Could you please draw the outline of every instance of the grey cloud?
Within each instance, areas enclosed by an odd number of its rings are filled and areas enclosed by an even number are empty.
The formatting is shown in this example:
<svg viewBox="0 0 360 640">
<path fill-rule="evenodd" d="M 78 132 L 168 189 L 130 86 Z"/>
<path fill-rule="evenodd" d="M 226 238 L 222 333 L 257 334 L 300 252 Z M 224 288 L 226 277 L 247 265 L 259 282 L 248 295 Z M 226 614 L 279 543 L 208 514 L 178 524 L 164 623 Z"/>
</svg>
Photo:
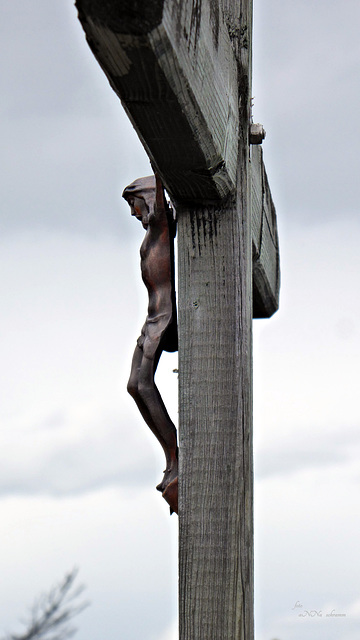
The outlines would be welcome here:
<svg viewBox="0 0 360 640">
<path fill-rule="evenodd" d="M 105 123 L 100 119 L 74 117 L 70 118 L 45 119 L 35 118 L 25 121 L 11 122 L 3 136 L 2 165 L 7 168 L 0 185 L 2 206 L 1 225 L 3 231 L 25 228 L 66 229 L 86 233 L 99 231 L 120 233 L 123 218 L 120 206 L 120 195 L 116 193 L 120 177 L 116 170 L 118 164 L 114 157 L 114 148 L 109 150 L 102 135 Z M 94 148 L 89 147 L 89 139 L 93 140 Z"/>
<path fill-rule="evenodd" d="M 360 434 L 357 427 L 346 427 L 342 428 L 331 429 L 325 434 L 315 430 L 313 432 L 305 427 L 302 433 L 299 429 L 294 433 L 281 440 L 256 447 L 255 452 L 255 464 L 256 474 L 259 479 L 275 476 L 287 475 L 310 469 L 315 470 L 339 464 L 345 464 L 352 460 L 352 448 L 360 446 Z"/>
<path fill-rule="evenodd" d="M 269 3 L 260 0 L 255 7 L 255 45 L 254 53 L 255 67 L 253 92 L 255 96 L 254 115 L 262 120 L 262 110 L 266 115 L 265 128 L 268 134 L 263 146 L 265 161 L 269 169 L 270 181 L 277 206 L 287 212 L 291 211 L 298 220 L 308 223 L 346 214 L 350 216 L 358 216 L 358 196 L 353 186 L 357 174 L 360 128 L 358 116 L 360 55 L 357 31 L 360 18 L 360 4 L 353 0 L 343 4 L 341 13 L 337 2 L 303 3 L 284 3 L 279 0 Z"/>
<path fill-rule="evenodd" d="M 4 168 L 0 196 L 2 204 L 3 232 L 20 227 L 67 228 L 85 233 L 118 232 L 120 223 L 119 206 L 121 189 L 136 177 L 150 173 L 148 160 L 119 102 L 87 46 L 73 6 L 60 7 L 55 3 L 34 2 L 30 12 L 26 5 L 2 2 L 1 38 L 12 64 L 3 64 L 0 77 L 3 123 L 1 161 Z M 264 155 L 275 201 L 280 215 L 287 214 L 304 223 L 328 219 L 332 216 L 358 216 L 357 192 L 354 188 L 360 131 L 357 114 L 359 99 L 358 77 L 360 56 L 356 29 L 360 16 L 360 5 L 352 0 L 343 5 L 339 19 L 338 3 L 301 4 L 259 1 L 255 8 L 254 85 L 254 117 L 263 121 L 268 134 L 264 147 Z M 131 226 L 124 222 L 126 233 Z"/>
<path fill-rule="evenodd" d="M 146 426 L 123 413 L 100 412 L 92 421 L 81 420 L 75 415 L 58 412 L 45 417 L 31 427 L 23 428 L 17 432 L 13 424 L 11 428 L 15 433 L 15 438 L 3 441 L 0 455 L 0 495 L 51 495 L 57 497 L 87 493 L 114 485 L 138 489 L 151 483 L 155 484 L 154 475 L 155 465 L 153 451 L 145 435 Z"/>
<path fill-rule="evenodd" d="M 128 148 L 132 149 L 131 132 L 124 131 L 121 140 L 118 129 L 113 130 L 105 118 L 84 116 L 22 119 L 18 122 L 11 121 L 2 135 L 3 144 L 0 153 L 0 162 L 5 169 L 0 180 L 1 214 L 2 233 L 22 229 L 64 229 L 85 234 L 113 233 L 120 237 L 133 234 L 134 222 L 130 217 L 126 203 L 121 200 L 121 189 L 140 172 L 149 172 L 148 164 L 138 167 L 136 155 L 130 151 L 124 152 Z"/>
<path fill-rule="evenodd" d="M 89 49 L 73 6 L 60 9 L 56 3 L 33 2 L 30 11 L 26 3 L 2 3 L 0 31 L 2 45 L 11 64 L 3 64 L 0 73 L 1 102 L 0 106 L 2 143 L 0 153 L 2 171 L 0 180 L 1 226 L 2 234 L 23 228 L 67 229 L 85 234 L 118 233 L 120 229 L 131 234 L 131 224 L 124 220 L 125 203 L 121 201 L 122 189 L 135 178 L 149 173 L 149 162 L 120 104 Z"/>
<path fill-rule="evenodd" d="M 92 95 L 91 88 L 97 83 L 100 89 L 106 82 L 100 71 L 96 75 L 91 54 L 84 45 L 84 34 L 78 21 L 75 7 L 66 3 L 62 6 L 55 3 L 48 3 L 33 1 L 30 6 L 27 2 L 8 3 L 1 1 L 0 41 L 7 53 L 6 59 L 12 64 L 1 64 L 0 81 L 4 91 L 1 112 L 13 120 L 23 116 L 51 116 L 85 112 L 99 114 L 102 110 L 102 99 Z"/>
</svg>

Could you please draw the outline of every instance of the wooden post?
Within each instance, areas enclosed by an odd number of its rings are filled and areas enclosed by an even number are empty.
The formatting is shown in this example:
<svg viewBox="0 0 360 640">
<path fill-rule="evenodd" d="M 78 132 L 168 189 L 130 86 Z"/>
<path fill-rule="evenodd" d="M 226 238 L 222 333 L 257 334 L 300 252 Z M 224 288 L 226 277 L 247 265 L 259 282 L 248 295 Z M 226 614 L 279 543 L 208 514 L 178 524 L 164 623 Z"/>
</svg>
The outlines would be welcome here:
<svg viewBox="0 0 360 640">
<path fill-rule="evenodd" d="M 179 385 L 180 440 L 179 581 L 180 640 L 253 640 L 253 514 L 252 415 L 252 264 L 249 141 L 251 26 L 251 2 L 243 5 L 241 31 L 246 35 L 247 47 L 242 53 L 242 64 L 239 69 L 241 92 L 239 115 L 239 145 L 236 195 L 218 205 L 181 211 L 179 217 Z"/>
<path fill-rule="evenodd" d="M 179 259 L 178 309 L 179 313 L 180 468 L 179 483 L 179 562 L 180 640 L 253 640 L 252 393 L 252 315 L 268 318 L 278 307 L 279 263 L 275 213 L 260 150 L 249 149 L 251 71 L 252 0 L 136 0 L 106 0 L 76 0 L 79 14 L 88 42 L 135 127 L 146 150 L 176 205 L 178 217 Z"/>
<path fill-rule="evenodd" d="M 233 200 L 224 207 L 209 207 L 181 212 L 179 227 L 179 308 L 180 435 L 179 582 L 180 640 L 250 640 L 253 636 L 253 530 L 252 507 L 252 451 L 251 350 L 251 262 L 249 224 Z"/>
</svg>

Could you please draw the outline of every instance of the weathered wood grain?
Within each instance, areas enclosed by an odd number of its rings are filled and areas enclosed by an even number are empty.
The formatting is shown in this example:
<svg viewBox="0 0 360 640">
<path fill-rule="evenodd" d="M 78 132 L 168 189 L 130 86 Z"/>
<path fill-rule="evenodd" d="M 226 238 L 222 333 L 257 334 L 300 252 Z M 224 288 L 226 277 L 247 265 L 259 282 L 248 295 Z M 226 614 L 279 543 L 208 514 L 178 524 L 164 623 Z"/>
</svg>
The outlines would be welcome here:
<svg viewBox="0 0 360 640">
<path fill-rule="evenodd" d="M 248 121 L 251 78 L 251 3 L 243 1 L 241 30 L 247 34 L 246 46 L 240 46 L 238 52 L 241 95 L 239 114 L 239 147 L 236 197 L 217 205 L 181 209 L 178 214 L 179 270 L 179 420 L 180 427 L 179 536 L 180 640 L 253 640 L 253 624 L 252 407 L 252 251 L 250 210 L 251 188 L 248 136 Z"/>
<path fill-rule="evenodd" d="M 260 145 L 251 145 L 251 167 L 252 201 L 251 208 L 253 259 L 253 318 L 269 318 L 279 307 L 280 272 L 279 249 L 276 214 L 262 157 L 262 149 Z"/>
<path fill-rule="evenodd" d="M 180 639 L 186 640 L 250 640 L 252 636 L 252 469 L 251 398 L 251 249 L 249 224 L 244 219 L 244 209 L 238 210 L 235 202 L 228 202 L 225 206 L 181 211 L 179 219 L 179 363 L 180 484 L 179 497 Z"/>
<path fill-rule="evenodd" d="M 220 199 L 235 191 L 238 144 L 238 97 L 237 64 L 230 42 L 230 35 L 219 3 L 209 0 L 159 1 L 139 0 L 135 3 L 127 1 L 109 0 L 105 4 L 100 0 L 77 0 L 76 5 L 89 45 L 122 103 L 152 161 L 162 176 L 169 192 L 175 199 L 199 201 Z"/>
<path fill-rule="evenodd" d="M 138 0 L 136 5 L 128 0 L 108 0 L 105 5 L 101 0 L 77 0 L 79 15 L 90 46 L 122 103 L 155 167 L 157 167 L 168 190 L 174 200 L 185 201 L 204 201 L 222 198 L 235 189 L 239 137 L 238 104 L 243 107 L 243 85 L 248 80 L 247 57 L 250 50 L 250 34 L 244 7 L 239 0 L 219 2 L 208 0 L 188 0 L 181 2 L 170 0 Z M 253 201 L 254 317 L 269 317 L 278 309 L 279 286 L 279 262 L 275 213 L 259 147 L 252 147 Z M 238 66 L 242 72 L 238 82 Z"/>
</svg>

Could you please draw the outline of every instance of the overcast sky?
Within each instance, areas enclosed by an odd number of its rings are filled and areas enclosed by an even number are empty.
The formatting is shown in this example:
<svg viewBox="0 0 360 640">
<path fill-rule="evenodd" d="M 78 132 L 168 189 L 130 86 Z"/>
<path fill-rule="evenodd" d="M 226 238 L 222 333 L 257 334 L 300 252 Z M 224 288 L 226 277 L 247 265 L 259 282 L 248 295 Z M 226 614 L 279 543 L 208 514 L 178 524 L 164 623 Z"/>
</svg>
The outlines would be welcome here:
<svg viewBox="0 0 360 640">
<path fill-rule="evenodd" d="M 132 351 L 146 313 L 146 296 L 140 281 L 138 251 L 144 234 L 120 197 L 122 189 L 135 178 L 151 172 L 148 159 L 87 45 L 72 2 L 0 0 L 1 169 L 0 186 L 1 301 L 0 512 L 0 632 L 14 630 L 35 597 L 76 564 L 92 605 L 79 618 L 78 640 L 176 640 L 177 521 L 154 488 L 161 478 L 164 458 L 125 391 Z M 264 158 L 277 211 L 280 237 L 282 282 L 280 311 L 270 320 L 254 321 L 254 379 L 256 640 L 358 640 L 360 627 L 359 538 L 360 435 L 359 382 L 360 331 L 359 322 L 360 231 L 358 190 L 360 127 L 359 121 L 360 5 L 357 1 L 254 0 L 254 119 L 265 126 Z M 177 413 L 175 356 L 167 356 L 161 366 L 159 382 L 175 422 Z M 323 613 L 311 617 L 305 611 Z"/>
</svg>

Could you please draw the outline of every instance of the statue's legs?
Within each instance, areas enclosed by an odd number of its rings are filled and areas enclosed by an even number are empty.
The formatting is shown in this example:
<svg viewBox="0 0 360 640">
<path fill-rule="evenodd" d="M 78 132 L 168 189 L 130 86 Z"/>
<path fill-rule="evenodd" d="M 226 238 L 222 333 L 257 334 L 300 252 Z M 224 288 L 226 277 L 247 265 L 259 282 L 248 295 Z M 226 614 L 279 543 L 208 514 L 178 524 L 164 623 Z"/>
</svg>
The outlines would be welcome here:
<svg viewBox="0 0 360 640">
<path fill-rule="evenodd" d="M 130 377 L 128 384 L 128 391 L 134 399 L 145 421 L 152 431 L 160 443 L 164 451 L 166 459 L 166 467 L 163 480 L 157 487 L 159 491 L 164 492 L 167 486 L 178 477 L 178 460 L 177 437 L 176 429 L 169 416 L 160 394 L 155 384 L 154 379 L 156 368 L 161 352 L 160 346 L 155 354 L 155 359 L 151 359 L 144 356 L 143 350 L 137 345 L 134 352 Z"/>
</svg>

